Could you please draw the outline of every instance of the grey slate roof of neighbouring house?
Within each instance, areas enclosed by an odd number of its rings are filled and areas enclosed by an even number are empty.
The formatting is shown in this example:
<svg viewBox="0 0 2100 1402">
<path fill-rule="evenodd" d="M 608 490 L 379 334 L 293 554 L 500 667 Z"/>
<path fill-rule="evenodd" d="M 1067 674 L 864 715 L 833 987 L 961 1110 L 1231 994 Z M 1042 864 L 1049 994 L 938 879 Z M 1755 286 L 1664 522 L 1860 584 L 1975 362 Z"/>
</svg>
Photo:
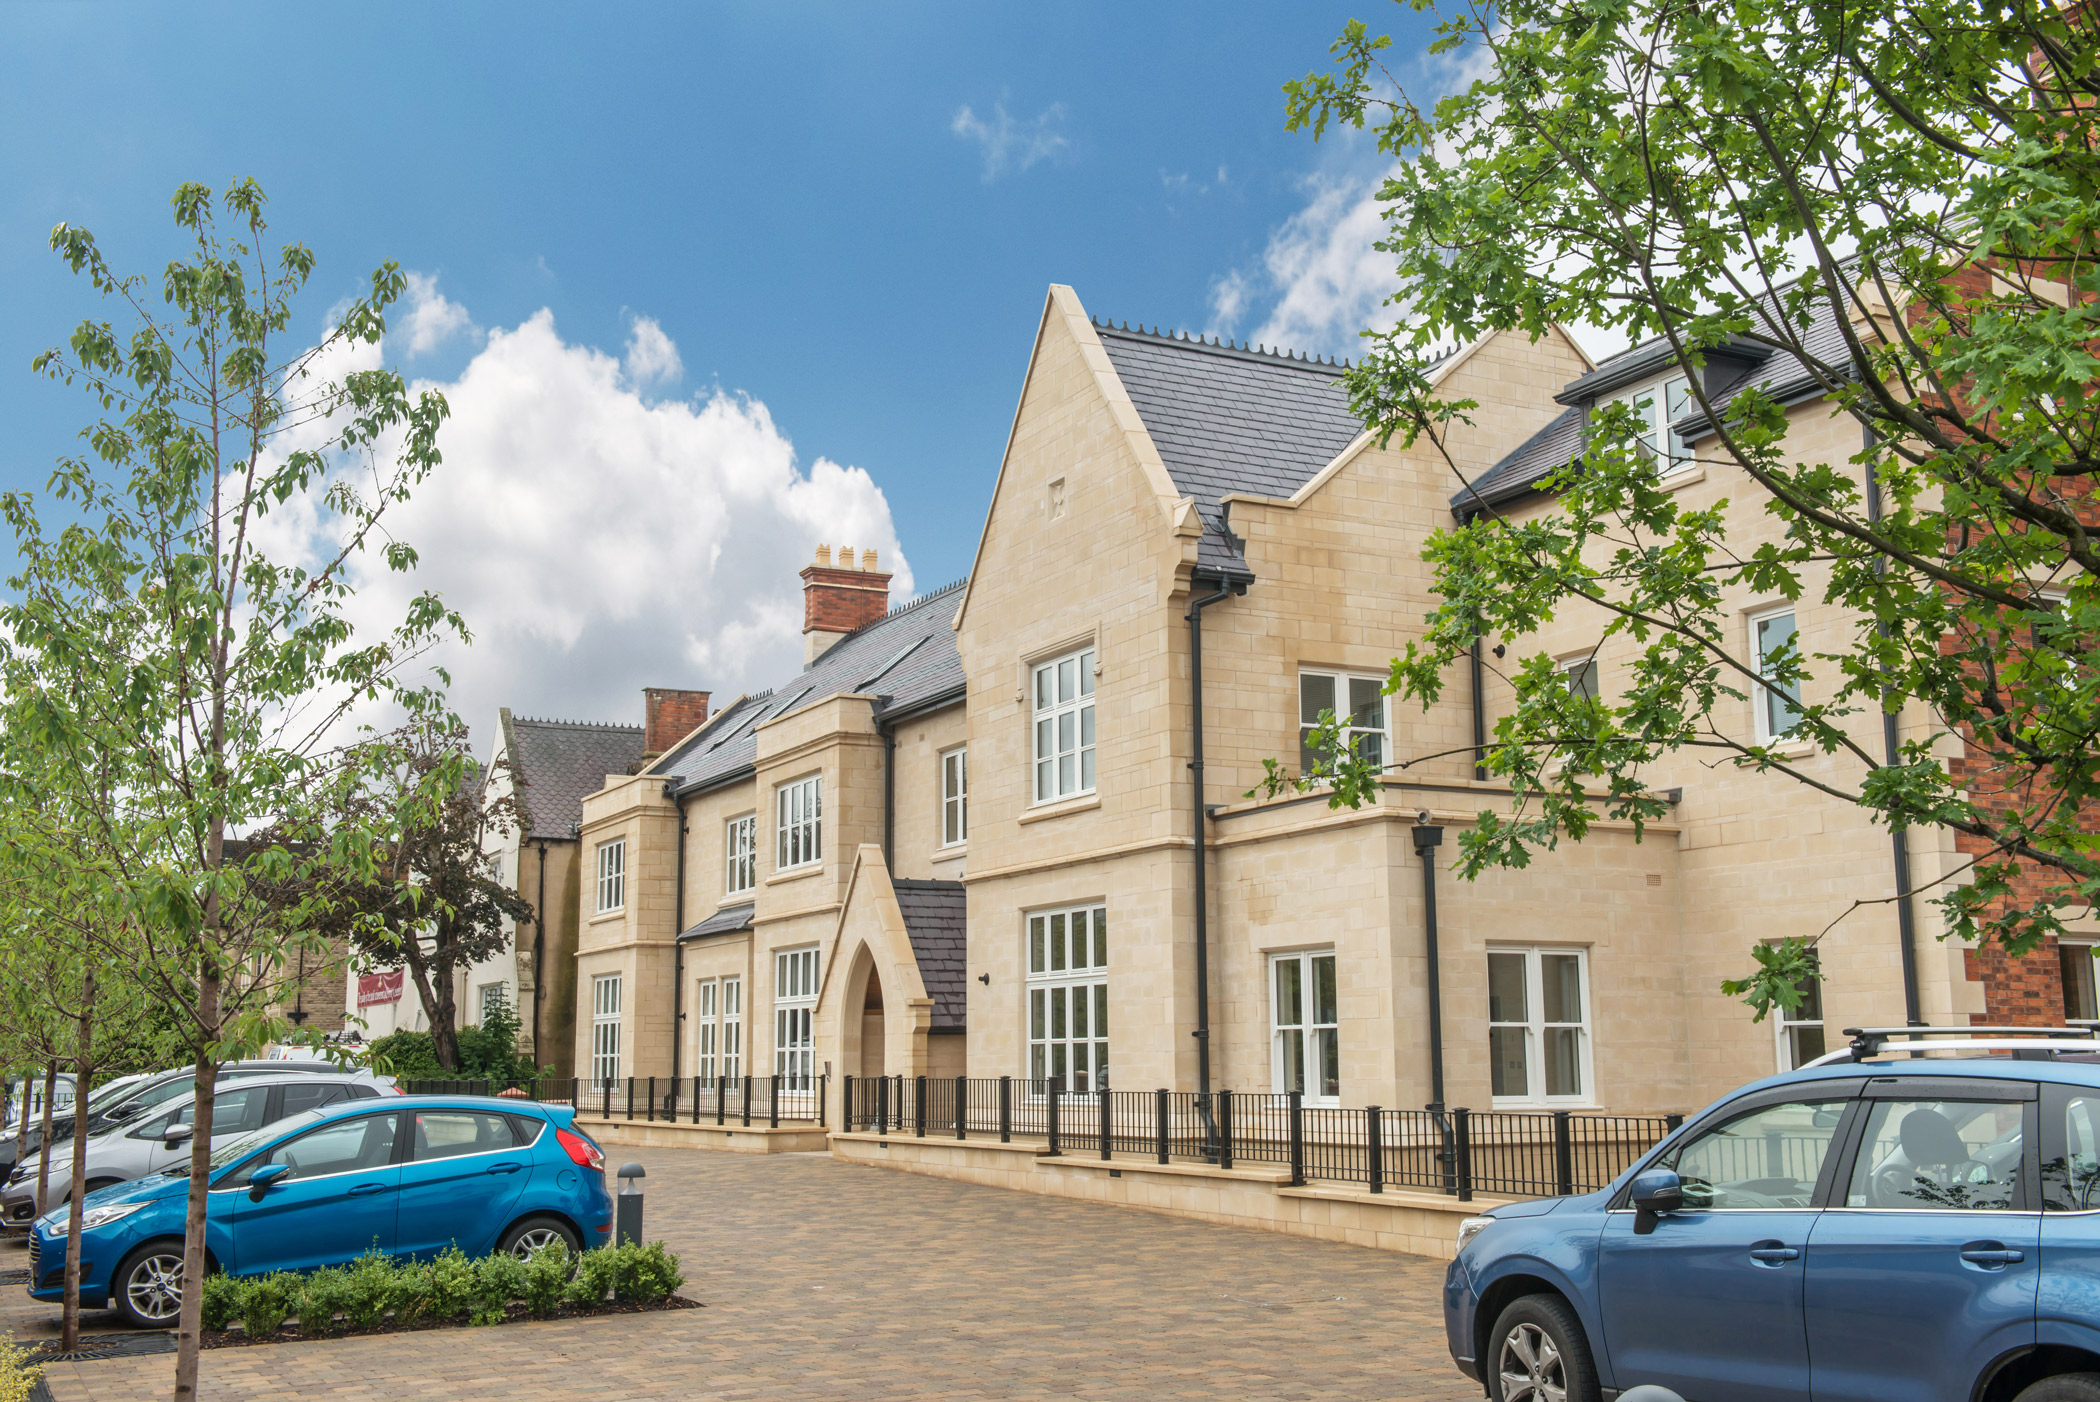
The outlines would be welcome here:
<svg viewBox="0 0 2100 1402">
<path fill-rule="evenodd" d="M 603 788 L 607 775 L 628 772 L 643 755 L 644 735 L 642 726 L 575 722 L 515 717 L 506 708 L 501 712 L 506 748 L 512 760 L 518 797 L 526 812 L 525 837 L 567 840 L 576 837 L 584 797 Z"/>
<path fill-rule="evenodd" d="M 649 772 L 673 781 L 681 793 L 737 778 L 755 764 L 757 725 L 846 692 L 880 695 L 877 716 L 894 715 L 953 694 L 959 700 L 965 680 L 951 624 L 963 582 L 959 581 L 892 609 L 884 618 L 844 636 L 799 673 L 767 691 L 739 698 L 649 767 Z"/>
<path fill-rule="evenodd" d="M 1195 499 L 1207 527 L 1199 546 L 1199 566 L 1252 577 L 1236 544 L 1220 529 L 1222 496 L 1232 493 L 1288 498 L 1336 458 L 1362 430 L 1338 381 L 1346 363 L 1304 358 L 1176 334 L 1116 327 L 1096 320 L 1095 329 L 1178 491 Z"/>
<path fill-rule="evenodd" d="M 957 881 L 893 879 L 892 884 L 926 991 L 934 1002 L 931 1026 L 934 1031 L 961 1031 L 965 1025 L 967 966 L 965 885 Z"/>
<path fill-rule="evenodd" d="M 752 928 L 756 903 L 745 902 L 739 904 L 723 906 L 712 914 L 678 935 L 678 940 L 696 939 L 714 935 L 743 931 Z"/>
</svg>

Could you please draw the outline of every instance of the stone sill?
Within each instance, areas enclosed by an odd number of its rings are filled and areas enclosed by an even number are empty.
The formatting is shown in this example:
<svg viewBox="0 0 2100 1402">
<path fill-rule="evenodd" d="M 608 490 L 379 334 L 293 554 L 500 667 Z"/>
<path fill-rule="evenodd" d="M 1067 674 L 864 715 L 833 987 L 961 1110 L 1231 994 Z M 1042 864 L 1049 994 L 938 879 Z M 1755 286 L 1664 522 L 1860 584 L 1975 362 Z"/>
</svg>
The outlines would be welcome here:
<svg viewBox="0 0 2100 1402">
<path fill-rule="evenodd" d="M 1025 825 L 1099 808 L 1101 803 L 1100 794 L 1096 793 L 1084 797 L 1041 806 L 1024 812 L 1017 820 L 1018 824 Z"/>
<path fill-rule="evenodd" d="M 768 886 L 783 884 L 820 875 L 826 871 L 826 864 L 821 860 L 774 873 L 766 878 L 762 884 Z"/>
<path fill-rule="evenodd" d="M 623 907 L 618 909 L 597 914 L 589 919 L 586 923 L 591 926 L 595 926 L 625 920 L 626 912 Z"/>
<path fill-rule="evenodd" d="M 1663 491 L 1674 491 L 1706 480 L 1707 470 L 1703 464 L 1692 468 L 1672 473 L 1659 479 L 1656 485 Z"/>
</svg>

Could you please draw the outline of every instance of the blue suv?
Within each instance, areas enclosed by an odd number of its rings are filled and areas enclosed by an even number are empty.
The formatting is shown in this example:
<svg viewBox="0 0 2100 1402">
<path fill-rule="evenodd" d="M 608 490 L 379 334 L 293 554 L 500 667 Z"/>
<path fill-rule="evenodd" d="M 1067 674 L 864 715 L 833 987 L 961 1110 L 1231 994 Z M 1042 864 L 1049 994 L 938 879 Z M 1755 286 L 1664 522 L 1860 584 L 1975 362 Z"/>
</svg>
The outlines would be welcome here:
<svg viewBox="0 0 2100 1402">
<path fill-rule="evenodd" d="M 455 1244 L 474 1256 L 500 1250 L 525 1255 L 557 1240 L 573 1251 L 610 1241 L 613 1210 L 599 1146 L 574 1127 L 571 1107 L 476 1097 L 413 1097 L 357 1101 L 295 1115 L 214 1148 L 210 1158 L 205 1240 L 211 1268 L 244 1275 L 345 1263 L 374 1248 L 389 1255 L 427 1257 Z M 136 1327 L 169 1327 L 180 1307 L 188 1168 L 186 1164 L 87 1195 L 83 1212 L 81 1298 L 84 1308 L 112 1307 Z M 36 1220 L 29 1242 L 30 1294 L 41 1301 L 63 1299 L 68 1210 L 63 1205 Z"/>
<path fill-rule="evenodd" d="M 1958 1055 L 1913 1058 L 1873 1031 L 1854 1042 L 1856 1059 L 1758 1081 L 1706 1109 L 1596 1194 L 1506 1205 L 1464 1222 L 1444 1287 L 1448 1343 L 1457 1365 L 1497 1402 L 1597 1402 L 1640 1384 L 1661 1384 L 1693 1402 L 2100 1402 L 2100 1066 L 2030 1042 L 2009 1056 L 1964 1054 L 2008 1043 L 1976 1040 Z"/>
</svg>

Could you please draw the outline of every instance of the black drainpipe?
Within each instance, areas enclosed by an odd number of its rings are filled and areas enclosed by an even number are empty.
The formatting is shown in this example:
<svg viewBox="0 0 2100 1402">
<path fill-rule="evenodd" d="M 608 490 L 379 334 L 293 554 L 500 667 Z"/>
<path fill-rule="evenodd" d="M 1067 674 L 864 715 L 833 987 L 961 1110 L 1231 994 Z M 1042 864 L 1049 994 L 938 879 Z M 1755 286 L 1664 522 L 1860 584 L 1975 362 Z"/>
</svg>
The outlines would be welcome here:
<svg viewBox="0 0 2100 1402">
<path fill-rule="evenodd" d="M 1485 743 L 1486 729 L 1483 688 L 1484 667 L 1482 653 L 1482 640 L 1477 635 L 1472 643 L 1470 651 L 1471 693 L 1475 780 L 1483 782 L 1489 777 L 1485 760 Z"/>
<path fill-rule="evenodd" d="M 893 868 L 894 790 L 894 766 L 895 738 L 893 724 L 886 722 L 878 722 L 877 729 L 883 740 L 884 752 L 884 787 L 883 852 L 886 868 Z"/>
<path fill-rule="evenodd" d="M 1896 909 L 1899 933 L 1901 968 L 1907 1024 L 1922 1024 L 1921 1004 L 1915 950 L 1915 926 L 1906 828 L 1891 829 L 1892 857 L 1897 894 Z M 1898 717 L 1883 706 L 1883 726 L 1886 763 L 1892 767 L 1900 762 Z M 1869 524 L 1879 522 L 1883 513 L 1880 486 L 1871 460 L 1867 462 L 1865 480 Z M 1863 429 L 1865 447 L 1871 451 L 1877 441 L 1871 425 Z M 1880 623 L 1876 628 L 1885 638 L 1889 631 L 1887 623 Z M 1877 574 L 1885 568 L 1885 560 L 1877 564 Z"/>
<path fill-rule="evenodd" d="M 1424 905 L 1432 1101 L 1427 1108 L 1440 1117 L 1445 1105 L 1440 979 L 1440 965 L 1435 870 L 1435 853 L 1441 842 L 1443 827 L 1419 820 L 1412 832 L 1414 847 L 1421 861 Z"/>
<path fill-rule="evenodd" d="M 545 862 L 547 847 L 547 838 L 534 838 L 538 854 L 538 893 L 535 905 L 535 921 L 534 966 L 535 988 L 532 1015 L 533 1042 L 535 1059 L 543 1065 L 544 1047 L 541 1030 L 541 1012 L 546 990 L 545 951 Z"/>
<path fill-rule="evenodd" d="M 676 885 L 674 895 L 674 1015 L 671 1068 L 674 1095 L 681 1067 L 682 1026 L 685 1016 L 682 1006 L 683 983 L 682 972 L 684 945 L 682 940 L 687 844 L 686 800 L 675 794 L 673 780 L 665 783 L 665 795 L 672 798 L 676 807 L 677 835 Z"/>
<path fill-rule="evenodd" d="M 1192 695 L 1192 772 L 1195 903 L 1195 931 L 1197 1026 L 1194 1035 L 1198 1041 L 1198 1095 L 1208 1097 L 1211 1087 L 1210 1032 L 1208 994 L 1208 960 L 1206 848 L 1208 817 L 1204 791 L 1202 648 L 1201 612 L 1204 608 L 1245 591 L 1244 583 L 1234 587 L 1220 579 L 1221 588 L 1205 596 L 1192 595 L 1186 617 L 1190 627 Z"/>
</svg>

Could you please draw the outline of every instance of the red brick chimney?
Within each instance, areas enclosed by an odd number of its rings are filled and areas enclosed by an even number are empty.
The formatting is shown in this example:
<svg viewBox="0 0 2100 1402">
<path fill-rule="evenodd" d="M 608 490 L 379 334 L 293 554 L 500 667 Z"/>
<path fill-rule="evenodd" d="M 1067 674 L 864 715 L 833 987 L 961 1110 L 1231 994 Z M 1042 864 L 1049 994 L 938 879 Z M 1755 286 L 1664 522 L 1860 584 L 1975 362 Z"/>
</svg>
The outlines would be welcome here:
<svg viewBox="0 0 2100 1402">
<path fill-rule="evenodd" d="M 660 755 L 707 721 L 711 692 L 664 688 L 644 688 L 644 753 L 651 757 Z"/>
<path fill-rule="evenodd" d="M 852 547 L 842 547 L 834 565 L 828 545 L 818 545 L 814 563 L 799 572 L 805 588 L 805 665 L 811 663 L 844 635 L 886 616 L 891 575 L 877 570 L 877 553 L 873 548 L 861 552 L 858 566 Z"/>
</svg>

